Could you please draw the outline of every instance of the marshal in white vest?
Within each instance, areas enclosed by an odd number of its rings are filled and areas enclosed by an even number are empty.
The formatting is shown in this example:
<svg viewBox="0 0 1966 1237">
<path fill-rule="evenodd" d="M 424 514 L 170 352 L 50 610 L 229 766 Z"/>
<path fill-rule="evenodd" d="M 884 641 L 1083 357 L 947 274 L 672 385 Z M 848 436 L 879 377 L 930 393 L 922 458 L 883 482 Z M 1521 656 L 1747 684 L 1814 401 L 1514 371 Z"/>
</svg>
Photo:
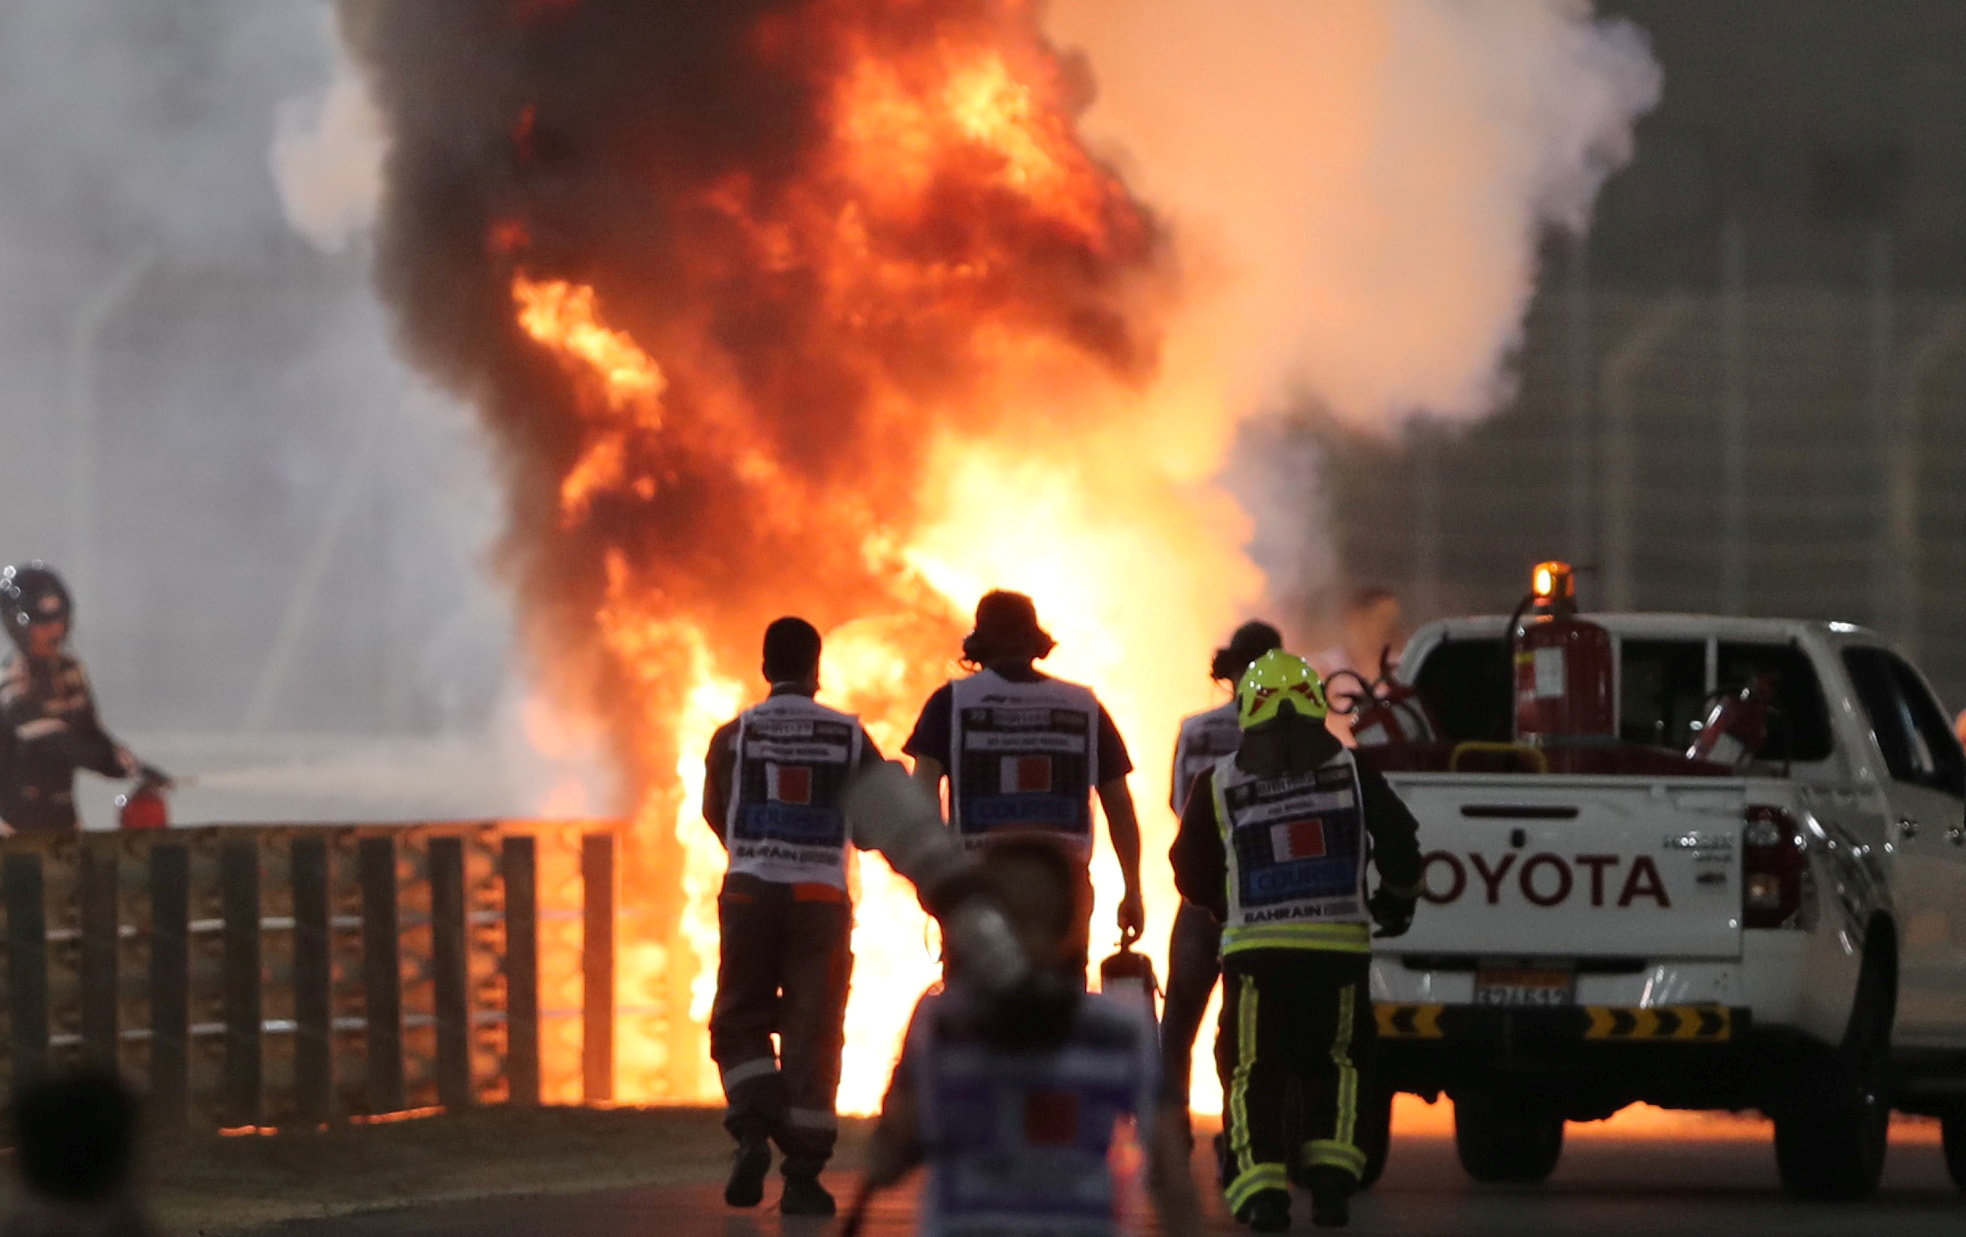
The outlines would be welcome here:
<svg viewBox="0 0 1966 1237">
<path fill-rule="evenodd" d="M 862 726 L 856 717 L 830 709 L 800 694 L 775 695 L 741 715 L 738 724 L 735 790 L 729 803 L 726 827 L 730 871 L 781 883 L 822 883 L 846 889 L 848 827 L 840 802 L 848 777 L 862 758 Z"/>
<path fill-rule="evenodd" d="M 951 824 L 968 846 L 982 845 L 995 836 L 1037 833 L 1059 837 L 1089 858 L 1092 847 L 1091 792 L 1099 783 L 1098 755 L 1099 705 L 1090 688 L 1054 679 L 1017 684 L 988 669 L 952 683 Z"/>
</svg>

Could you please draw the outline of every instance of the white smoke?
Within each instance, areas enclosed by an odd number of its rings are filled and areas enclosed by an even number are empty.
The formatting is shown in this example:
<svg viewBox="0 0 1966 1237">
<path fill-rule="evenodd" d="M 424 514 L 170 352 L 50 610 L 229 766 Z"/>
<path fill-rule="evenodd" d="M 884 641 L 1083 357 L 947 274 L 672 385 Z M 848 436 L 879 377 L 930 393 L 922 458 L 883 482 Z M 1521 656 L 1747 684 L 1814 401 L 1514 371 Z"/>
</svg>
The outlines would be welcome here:
<svg viewBox="0 0 1966 1237">
<path fill-rule="evenodd" d="M 1054 38 L 1085 53 L 1099 91 L 1087 134 L 1172 224 L 1187 283 L 1184 316 L 1169 337 L 1169 383 L 1225 402 L 1198 412 L 1224 421 L 1221 463 L 1229 487 L 1256 522 L 1247 551 L 1267 576 L 1270 606 L 1297 622 L 1329 610 L 1343 569 L 1331 540 L 1322 464 L 1312 436 L 1289 417 L 1312 409 L 1356 431 L 1386 436 L 1417 415 L 1470 420 L 1497 410 L 1514 392 L 1510 363 L 1536 283 L 1538 246 L 1551 228 L 1583 233 L 1604 180 L 1632 157 L 1634 122 L 1659 101 L 1662 78 L 1643 32 L 1628 22 L 1594 20 L 1588 0 L 1240 0 L 1230 7 L 1191 0 L 1057 0 L 1047 16 Z"/>
<path fill-rule="evenodd" d="M 382 118 L 372 101 L 365 83 L 345 57 L 338 56 L 331 81 L 323 92 L 287 100 L 279 109 L 270 160 L 284 209 L 294 228 L 325 252 L 341 252 L 353 237 L 372 226 L 381 201 L 386 140 Z"/>
<path fill-rule="evenodd" d="M 450 794 L 472 778 L 425 769 L 421 799 L 375 762 L 387 756 L 413 769 L 419 742 L 490 749 L 481 738 L 502 686 L 511 623 L 481 564 L 498 527 L 497 485 L 471 419 L 393 359 L 387 318 L 368 288 L 360 206 L 381 144 L 364 126 L 361 95 L 333 77 L 338 55 L 331 0 L 201 0 L 196 4 L 134 4 L 127 0 L 6 0 L 0 14 L 0 366 L 0 559 L 45 557 L 79 589 L 77 647 L 92 671 L 108 724 L 148 758 L 192 779 L 175 804 L 184 821 L 251 815 L 356 819 L 445 810 L 487 815 L 516 808 L 491 762 L 482 793 Z M 301 766 L 352 750 L 374 777 L 348 771 L 333 804 L 313 798 Z M 340 257 L 321 258 L 293 236 L 287 208 L 319 239 L 352 242 Z M 109 823 L 106 782 L 80 783 L 90 822 Z M 276 187 L 268 151 L 296 175 Z"/>
<path fill-rule="evenodd" d="M 1594 21 L 1587 0 L 1240 0 L 1231 7 L 1190 0 L 1059 0 L 1049 18 L 1055 38 L 1086 51 L 1100 95 L 1087 123 L 1092 138 L 1112 150 L 1139 192 L 1174 221 L 1205 332 L 1245 414 L 1308 394 L 1355 428 L 1389 428 L 1413 412 L 1469 417 L 1491 412 L 1510 392 L 1504 368 L 1535 284 L 1538 239 L 1551 226 L 1582 232 L 1604 179 L 1631 157 L 1633 122 L 1658 102 L 1662 79 L 1643 32 L 1626 22 Z"/>
</svg>

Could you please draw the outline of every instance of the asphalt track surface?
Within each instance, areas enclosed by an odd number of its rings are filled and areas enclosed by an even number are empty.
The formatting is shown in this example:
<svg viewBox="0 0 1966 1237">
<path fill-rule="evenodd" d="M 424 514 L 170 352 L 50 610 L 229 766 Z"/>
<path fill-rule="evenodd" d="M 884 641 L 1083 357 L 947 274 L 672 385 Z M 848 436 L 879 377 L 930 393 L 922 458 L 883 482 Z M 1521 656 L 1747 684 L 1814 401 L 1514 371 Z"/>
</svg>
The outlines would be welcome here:
<svg viewBox="0 0 1966 1237">
<path fill-rule="evenodd" d="M 1717 1133 L 1690 1123 L 1627 1134 L 1612 1128 L 1573 1132 L 1555 1176 L 1539 1188 L 1472 1185 L 1459 1169 L 1450 1139 L 1435 1131 L 1398 1138 L 1385 1177 L 1374 1191 L 1356 1202 L 1351 1232 L 1421 1237 L 1433 1234 L 1559 1234 L 1670 1233 L 1677 1237 L 1873 1233 L 1902 1237 L 1966 1233 L 1966 1197 L 1951 1185 L 1932 1126 L 1896 1131 L 1883 1186 L 1874 1200 L 1850 1206 L 1790 1202 L 1779 1191 L 1770 1143 L 1756 1127 Z M 823 1237 L 835 1229 L 830 1222 L 782 1218 L 773 1211 L 775 1181 L 763 1209 L 736 1213 L 722 1206 L 719 1183 L 699 1185 L 551 1198 L 509 1199 L 285 1225 L 266 1232 L 277 1237 Z M 869 1237 L 901 1237 L 915 1230 L 911 1194 L 897 1193 L 879 1202 L 865 1230 Z M 1241 1231 L 1223 1217 L 1219 1203 L 1209 1207 L 1212 1232 L 1225 1235 Z M 1308 1200 L 1297 1199 L 1293 1230 L 1310 1232 Z M 851 1178 L 839 1173 L 828 1180 L 844 1200 Z"/>
</svg>

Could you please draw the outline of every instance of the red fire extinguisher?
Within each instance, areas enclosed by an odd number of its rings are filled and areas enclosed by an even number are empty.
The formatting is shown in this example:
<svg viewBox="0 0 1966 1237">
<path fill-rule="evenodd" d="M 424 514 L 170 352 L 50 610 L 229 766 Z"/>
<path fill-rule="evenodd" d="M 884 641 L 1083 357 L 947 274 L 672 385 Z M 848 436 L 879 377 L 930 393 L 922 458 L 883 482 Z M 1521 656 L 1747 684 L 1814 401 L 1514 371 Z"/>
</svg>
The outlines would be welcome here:
<svg viewBox="0 0 1966 1237">
<path fill-rule="evenodd" d="M 1738 692 L 1722 695 L 1710 709 L 1685 753 L 1687 759 L 1738 767 L 1755 758 L 1767 741 L 1774 682 L 1774 675 L 1762 675 L 1747 684 Z"/>
<path fill-rule="evenodd" d="M 1433 742 L 1437 736 L 1437 729 L 1424 700 L 1416 688 L 1397 679 L 1391 659 L 1391 649 L 1381 651 L 1379 677 L 1368 684 L 1358 675 L 1361 690 L 1352 694 L 1348 710 L 1352 715 L 1352 738 L 1357 746 L 1366 747 Z"/>
<path fill-rule="evenodd" d="M 1551 738 L 1612 737 L 1616 731 L 1613 685 L 1614 661 L 1610 634 L 1605 628 L 1577 617 L 1574 571 L 1566 563 L 1548 561 L 1534 568 L 1532 591 L 1511 619 L 1509 634 L 1515 693 L 1515 728 L 1517 741 L 1534 742 Z"/>
<path fill-rule="evenodd" d="M 169 811 L 166 793 L 174 783 L 160 771 L 146 767 L 140 771 L 137 783 L 126 793 L 118 796 L 115 801 L 119 811 L 119 827 L 123 829 L 163 828 L 169 826 Z"/>
<path fill-rule="evenodd" d="M 1118 950 L 1100 963 L 1100 989 L 1103 994 L 1111 995 L 1138 1009 L 1150 1025 L 1158 1025 L 1157 998 L 1160 991 L 1152 961 L 1145 955 L 1133 952 L 1131 939 L 1122 939 Z"/>
</svg>

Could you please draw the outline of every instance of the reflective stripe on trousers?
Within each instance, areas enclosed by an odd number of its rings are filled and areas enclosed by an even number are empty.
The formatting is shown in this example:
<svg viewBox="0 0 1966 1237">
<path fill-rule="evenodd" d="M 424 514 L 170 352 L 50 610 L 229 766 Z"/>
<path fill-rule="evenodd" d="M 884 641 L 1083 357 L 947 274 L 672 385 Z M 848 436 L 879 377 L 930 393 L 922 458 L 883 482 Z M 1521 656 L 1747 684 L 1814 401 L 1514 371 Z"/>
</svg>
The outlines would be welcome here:
<svg viewBox="0 0 1966 1237">
<path fill-rule="evenodd" d="M 1333 1167 L 1357 1176 L 1365 1162 L 1358 1145 L 1359 1098 L 1365 1087 L 1360 1058 L 1368 1065 L 1373 1031 L 1366 985 L 1370 959 L 1354 954 L 1311 950 L 1275 951 L 1228 956 L 1225 960 L 1224 999 L 1216 1056 L 1225 1094 L 1225 1129 L 1229 1161 L 1225 1197 L 1232 1212 L 1239 1210 L 1260 1190 L 1287 1188 L 1288 1166 Z M 1300 1098 L 1303 1142 L 1293 1141 Z"/>
</svg>

